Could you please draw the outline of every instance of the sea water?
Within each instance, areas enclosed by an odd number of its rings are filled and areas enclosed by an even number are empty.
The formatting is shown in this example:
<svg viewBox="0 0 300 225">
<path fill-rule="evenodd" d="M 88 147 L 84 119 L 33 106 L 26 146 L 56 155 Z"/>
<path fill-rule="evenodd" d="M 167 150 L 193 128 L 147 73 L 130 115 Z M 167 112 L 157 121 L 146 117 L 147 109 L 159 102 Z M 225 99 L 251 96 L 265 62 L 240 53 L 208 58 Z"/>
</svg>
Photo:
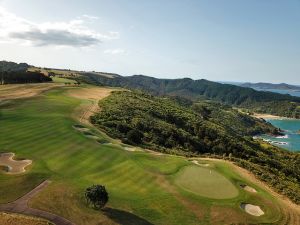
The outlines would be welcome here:
<svg viewBox="0 0 300 225">
<path fill-rule="evenodd" d="M 274 89 L 256 89 L 254 90 L 263 91 L 278 93 L 283 94 L 288 94 L 292 96 L 300 97 L 300 91 L 298 90 L 290 90 Z"/>
<path fill-rule="evenodd" d="M 262 135 L 261 137 L 267 141 L 273 144 L 292 151 L 299 151 L 300 153 L 300 132 L 299 134 L 300 126 L 300 120 L 288 119 L 275 119 L 277 120 L 271 119 L 267 119 L 266 121 L 270 122 L 274 126 L 282 129 L 284 134 L 283 136 L 275 137 L 267 135 Z"/>
</svg>

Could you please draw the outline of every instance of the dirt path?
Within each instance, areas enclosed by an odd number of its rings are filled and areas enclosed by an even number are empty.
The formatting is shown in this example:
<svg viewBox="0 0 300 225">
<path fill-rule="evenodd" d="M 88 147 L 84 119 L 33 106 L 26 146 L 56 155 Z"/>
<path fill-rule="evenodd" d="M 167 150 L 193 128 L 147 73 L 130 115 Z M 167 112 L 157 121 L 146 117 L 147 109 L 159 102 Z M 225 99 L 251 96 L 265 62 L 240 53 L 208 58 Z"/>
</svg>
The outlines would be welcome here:
<svg viewBox="0 0 300 225">
<path fill-rule="evenodd" d="M 0 211 L 12 213 L 17 213 L 26 215 L 39 217 L 47 220 L 57 225 L 75 225 L 75 224 L 66 219 L 62 217 L 45 211 L 32 208 L 31 209 L 28 205 L 29 200 L 31 199 L 44 188 L 47 187 L 50 182 L 49 180 L 46 180 L 31 191 L 22 197 L 13 202 L 6 204 L 1 204 L 0 207 Z"/>
</svg>

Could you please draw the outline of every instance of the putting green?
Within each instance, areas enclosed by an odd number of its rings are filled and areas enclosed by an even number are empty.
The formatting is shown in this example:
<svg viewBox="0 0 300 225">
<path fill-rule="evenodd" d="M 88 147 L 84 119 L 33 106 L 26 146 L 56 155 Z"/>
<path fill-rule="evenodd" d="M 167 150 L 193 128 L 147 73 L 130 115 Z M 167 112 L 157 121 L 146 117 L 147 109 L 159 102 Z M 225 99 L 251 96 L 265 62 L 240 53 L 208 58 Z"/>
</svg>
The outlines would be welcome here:
<svg viewBox="0 0 300 225">
<path fill-rule="evenodd" d="M 236 197 L 239 193 L 237 189 L 227 178 L 223 176 L 219 173 L 212 169 L 195 166 L 187 166 L 181 170 L 178 174 L 176 178 L 175 183 L 182 188 L 193 193 L 204 197 L 216 199 L 227 199 Z"/>
</svg>

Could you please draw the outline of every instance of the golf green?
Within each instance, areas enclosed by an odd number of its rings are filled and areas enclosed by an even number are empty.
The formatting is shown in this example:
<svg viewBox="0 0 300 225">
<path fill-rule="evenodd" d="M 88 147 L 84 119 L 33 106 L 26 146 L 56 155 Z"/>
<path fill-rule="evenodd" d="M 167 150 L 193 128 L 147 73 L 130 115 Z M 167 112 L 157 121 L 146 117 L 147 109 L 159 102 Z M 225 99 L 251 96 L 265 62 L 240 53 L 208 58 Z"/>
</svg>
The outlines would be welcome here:
<svg viewBox="0 0 300 225">
<path fill-rule="evenodd" d="M 216 171 L 210 168 L 205 168 L 198 166 L 188 166 L 183 168 L 177 176 L 175 181 L 177 185 L 186 190 L 198 195 L 209 198 L 218 199 L 227 199 L 236 197 L 239 193 L 236 187 L 225 177 Z"/>
</svg>

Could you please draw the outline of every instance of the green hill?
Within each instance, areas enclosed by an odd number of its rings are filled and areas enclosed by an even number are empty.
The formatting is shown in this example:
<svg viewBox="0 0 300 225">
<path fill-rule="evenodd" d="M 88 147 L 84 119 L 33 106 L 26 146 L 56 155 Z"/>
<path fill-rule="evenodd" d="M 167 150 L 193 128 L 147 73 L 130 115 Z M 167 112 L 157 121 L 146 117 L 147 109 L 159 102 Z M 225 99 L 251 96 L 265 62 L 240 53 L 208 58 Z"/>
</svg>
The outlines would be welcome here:
<svg viewBox="0 0 300 225">
<path fill-rule="evenodd" d="M 186 102 L 182 103 L 168 98 L 155 97 L 144 93 L 124 91 L 114 93 L 100 102 L 101 111 L 91 118 L 92 123 L 104 130 L 112 137 L 121 139 L 125 143 L 136 145 L 146 148 L 169 153 L 191 156 L 201 155 L 205 154 L 228 158 L 235 161 L 242 166 L 254 172 L 258 176 L 280 191 L 283 192 L 296 202 L 299 203 L 300 197 L 299 193 L 300 171 L 297 165 L 300 161 L 299 154 L 293 153 L 274 147 L 268 146 L 264 146 L 259 142 L 252 139 L 251 135 L 264 132 L 275 133 L 279 131 L 269 124 L 241 113 L 231 108 L 214 103 L 207 102 L 193 103 Z"/>
<path fill-rule="evenodd" d="M 29 65 L 25 63 L 22 63 L 18 64 L 13 62 L 1 61 L 0 62 L 0 84 L 4 84 L 25 83 L 33 83 L 48 82 L 53 80 L 47 76 L 46 76 L 38 71 L 28 71 Z"/>
<path fill-rule="evenodd" d="M 111 78 L 109 78 L 95 74 L 86 73 L 80 78 L 86 81 L 100 85 L 115 86 L 142 90 L 154 95 L 158 95 L 162 96 L 166 95 L 171 96 L 179 96 L 196 101 L 203 98 L 212 100 L 238 107 L 247 109 L 259 113 L 268 113 L 281 116 L 300 118 L 300 98 L 288 95 L 284 95 L 276 93 L 257 91 L 250 88 L 246 88 L 228 84 L 223 84 L 202 79 L 200 80 L 193 80 L 188 78 L 178 79 L 159 79 L 146 76 L 138 75 L 126 77 L 118 76 Z"/>
</svg>

